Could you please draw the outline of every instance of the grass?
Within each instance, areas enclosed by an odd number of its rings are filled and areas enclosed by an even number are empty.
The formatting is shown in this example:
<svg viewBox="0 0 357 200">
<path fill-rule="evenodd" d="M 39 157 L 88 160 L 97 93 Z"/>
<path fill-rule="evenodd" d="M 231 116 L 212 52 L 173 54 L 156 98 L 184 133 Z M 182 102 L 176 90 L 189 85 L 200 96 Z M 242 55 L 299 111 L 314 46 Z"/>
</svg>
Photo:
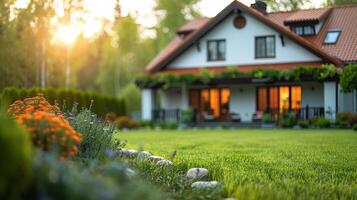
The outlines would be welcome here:
<svg viewBox="0 0 357 200">
<path fill-rule="evenodd" d="M 188 167 L 204 167 L 210 169 L 210 179 L 219 181 L 224 183 L 226 196 L 242 199 L 357 199 L 357 133 L 349 130 L 252 130 L 248 129 L 230 130 L 217 129 L 217 130 L 153 131 L 140 131 L 120 132 L 117 136 L 121 139 L 128 139 L 128 147 L 137 149 L 141 147 L 155 154 L 169 158 L 174 150 L 178 150 L 174 161 L 175 165 L 184 165 Z"/>
</svg>

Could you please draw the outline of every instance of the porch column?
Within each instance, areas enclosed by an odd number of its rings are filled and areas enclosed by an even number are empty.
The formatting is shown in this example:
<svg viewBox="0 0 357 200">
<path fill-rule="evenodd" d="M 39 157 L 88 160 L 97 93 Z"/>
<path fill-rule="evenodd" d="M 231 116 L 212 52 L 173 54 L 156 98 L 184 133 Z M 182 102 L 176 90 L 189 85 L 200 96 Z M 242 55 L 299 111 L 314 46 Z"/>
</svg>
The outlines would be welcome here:
<svg viewBox="0 0 357 200">
<path fill-rule="evenodd" d="M 182 107 L 181 108 L 183 111 L 188 110 L 189 106 L 188 97 L 189 99 L 188 94 L 187 85 L 185 84 L 184 83 L 181 87 L 181 103 Z"/>
<path fill-rule="evenodd" d="M 142 119 L 145 120 L 152 120 L 152 114 L 154 102 L 154 91 L 151 89 L 143 89 L 142 92 L 141 104 L 142 106 Z"/>
<path fill-rule="evenodd" d="M 337 94 L 338 90 L 336 82 L 324 82 L 324 101 L 325 117 L 331 120 L 335 120 L 336 118 L 336 113 L 338 112 L 337 105 L 338 101 L 337 98 L 338 98 Z"/>
</svg>

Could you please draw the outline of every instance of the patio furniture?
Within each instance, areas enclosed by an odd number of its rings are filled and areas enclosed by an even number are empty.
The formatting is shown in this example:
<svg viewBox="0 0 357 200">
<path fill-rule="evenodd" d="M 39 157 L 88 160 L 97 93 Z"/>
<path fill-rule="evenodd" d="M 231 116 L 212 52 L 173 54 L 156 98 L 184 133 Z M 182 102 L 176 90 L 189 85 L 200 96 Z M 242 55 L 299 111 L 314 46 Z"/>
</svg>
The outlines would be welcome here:
<svg viewBox="0 0 357 200">
<path fill-rule="evenodd" d="M 211 112 L 204 111 L 203 113 L 202 111 L 203 120 L 206 121 L 214 121 L 215 119 L 215 118 L 211 113 Z"/>
<path fill-rule="evenodd" d="M 252 117 L 252 121 L 255 122 L 261 122 L 264 114 L 264 112 L 260 111 L 258 111 L 254 113 Z"/>
<path fill-rule="evenodd" d="M 231 122 L 241 122 L 241 115 L 238 113 L 230 113 L 230 118 Z"/>
</svg>

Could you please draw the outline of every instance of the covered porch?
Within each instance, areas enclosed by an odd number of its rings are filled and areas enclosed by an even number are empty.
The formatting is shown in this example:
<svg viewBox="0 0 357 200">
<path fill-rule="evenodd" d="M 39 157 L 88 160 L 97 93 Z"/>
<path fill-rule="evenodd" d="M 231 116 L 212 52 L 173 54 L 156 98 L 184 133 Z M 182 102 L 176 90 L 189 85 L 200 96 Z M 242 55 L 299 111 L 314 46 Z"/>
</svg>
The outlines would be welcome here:
<svg viewBox="0 0 357 200">
<path fill-rule="evenodd" d="M 298 119 L 305 120 L 322 116 L 334 120 L 338 111 L 339 103 L 339 86 L 335 80 L 325 81 L 321 82 L 317 81 L 287 82 L 270 82 L 259 80 L 252 80 L 245 82 L 236 82 L 232 81 L 221 81 L 214 84 L 201 85 L 182 85 L 165 89 L 144 89 L 142 93 L 142 115 L 144 120 L 167 121 L 181 121 L 183 112 L 189 109 L 193 109 L 194 113 L 193 122 L 200 123 L 227 123 L 252 123 L 261 122 L 264 113 L 268 113 L 273 121 L 277 119 L 283 112 L 291 112 L 295 113 Z"/>
</svg>

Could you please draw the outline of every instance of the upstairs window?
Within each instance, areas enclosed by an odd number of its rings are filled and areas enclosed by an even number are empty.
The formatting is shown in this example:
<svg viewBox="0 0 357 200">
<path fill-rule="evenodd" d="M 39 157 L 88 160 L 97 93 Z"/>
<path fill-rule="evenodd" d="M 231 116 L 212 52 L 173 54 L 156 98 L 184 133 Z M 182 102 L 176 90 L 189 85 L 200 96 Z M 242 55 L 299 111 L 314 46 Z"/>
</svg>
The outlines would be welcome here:
<svg viewBox="0 0 357 200">
<path fill-rule="evenodd" d="M 275 56 L 275 36 L 261 36 L 255 38 L 255 57 L 258 58 L 274 58 Z"/>
<path fill-rule="evenodd" d="M 306 36 L 311 35 L 315 35 L 315 27 L 312 25 L 303 25 L 299 26 L 294 26 L 292 27 L 292 31 L 299 35 L 304 36 L 304 35 Z"/>
<path fill-rule="evenodd" d="M 207 60 L 210 61 L 224 61 L 226 58 L 226 41 L 224 40 L 211 40 L 207 41 Z"/>
<path fill-rule="evenodd" d="M 336 44 L 339 38 L 341 31 L 339 30 L 329 30 L 326 35 L 325 37 L 324 44 Z"/>
</svg>

